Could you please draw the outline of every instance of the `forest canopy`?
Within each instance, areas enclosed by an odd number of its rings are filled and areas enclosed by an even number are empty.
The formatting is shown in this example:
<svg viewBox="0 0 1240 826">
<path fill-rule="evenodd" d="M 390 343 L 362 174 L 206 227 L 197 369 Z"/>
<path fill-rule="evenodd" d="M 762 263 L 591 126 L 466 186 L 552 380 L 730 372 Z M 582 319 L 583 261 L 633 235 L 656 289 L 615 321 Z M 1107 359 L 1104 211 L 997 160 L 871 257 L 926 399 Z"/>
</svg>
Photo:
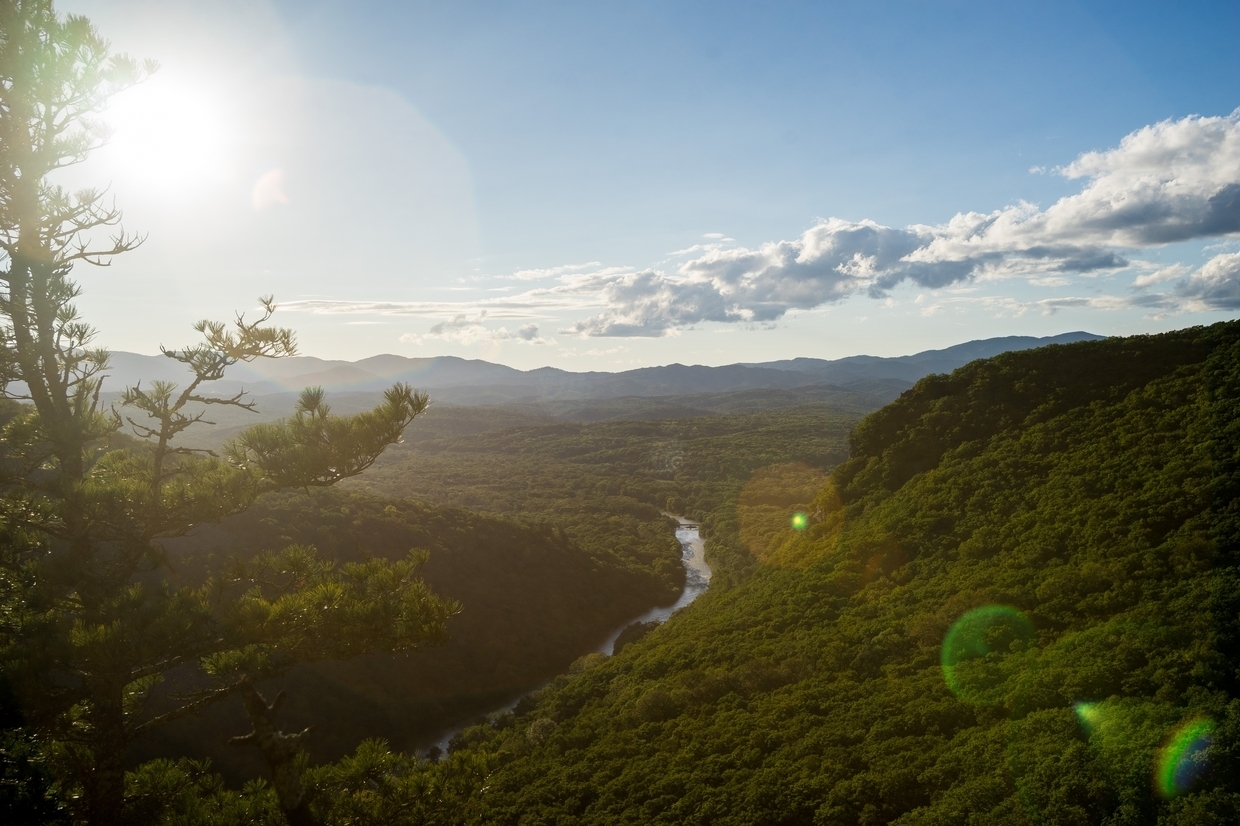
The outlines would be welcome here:
<svg viewBox="0 0 1240 826">
<path fill-rule="evenodd" d="M 807 530 L 785 529 L 775 552 L 783 564 L 764 565 L 737 588 L 712 593 L 613 659 L 559 682 L 522 709 L 465 733 L 454 756 L 493 761 L 483 800 L 488 823 L 1227 823 L 1240 817 L 1236 742 L 1240 727 L 1240 578 L 1237 573 L 1240 448 L 1240 323 L 1007 354 L 924 380 L 898 401 L 865 419 L 854 432 L 851 456 L 821 489 Z"/>
<path fill-rule="evenodd" d="M 962 823 L 1061 824 L 1230 823 L 1240 814 L 1236 741 L 1240 723 L 1240 580 L 1236 567 L 1240 474 L 1240 323 L 1154 336 L 1114 339 L 1000 356 L 925 381 L 854 428 L 850 458 L 828 475 L 810 502 L 799 501 L 811 475 L 784 464 L 721 487 L 736 498 L 718 506 L 712 541 L 747 555 L 740 514 L 758 508 L 765 561 L 734 569 L 733 579 L 612 657 L 587 657 L 547 687 L 456 737 L 449 754 L 435 763 L 370 741 L 340 761 L 307 770 L 309 808 L 324 823 Z M 275 811 L 262 789 L 227 790 L 203 767 L 180 763 L 177 783 L 154 784 L 147 769 L 131 775 L 156 820 L 196 823 L 255 821 Z M 720 427 L 715 445 L 729 444 L 726 422 L 658 423 L 657 428 Z M 787 507 L 783 529 L 763 514 Z M 686 476 L 679 496 L 695 490 Z"/>
</svg>

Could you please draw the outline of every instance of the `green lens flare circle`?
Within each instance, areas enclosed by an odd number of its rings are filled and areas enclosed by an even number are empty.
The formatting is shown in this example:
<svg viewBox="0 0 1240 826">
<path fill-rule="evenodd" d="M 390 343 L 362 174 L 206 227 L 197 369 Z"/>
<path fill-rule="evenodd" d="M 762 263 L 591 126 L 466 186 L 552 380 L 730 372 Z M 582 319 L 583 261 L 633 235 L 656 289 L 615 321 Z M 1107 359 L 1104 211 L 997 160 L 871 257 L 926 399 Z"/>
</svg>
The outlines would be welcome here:
<svg viewBox="0 0 1240 826">
<path fill-rule="evenodd" d="M 1184 723 L 1173 732 L 1160 751 L 1155 771 L 1155 785 L 1158 792 L 1166 799 L 1170 800 L 1190 790 L 1204 775 L 1208 769 L 1207 759 L 1215 726 L 1208 718 L 1194 718 Z"/>
<path fill-rule="evenodd" d="M 1001 661 L 1008 655 L 1031 646 L 1034 640 L 1034 628 L 1029 619 L 1014 607 L 991 605 L 973 609 L 959 618 L 948 631 L 941 648 L 941 666 L 946 684 L 961 699 L 982 704 L 994 704 L 1000 700 L 1000 685 L 1006 677 Z"/>
<path fill-rule="evenodd" d="M 791 526 L 794 530 L 801 531 L 805 530 L 809 524 L 809 518 L 804 512 L 796 512 L 791 518 L 790 522 Z"/>
</svg>

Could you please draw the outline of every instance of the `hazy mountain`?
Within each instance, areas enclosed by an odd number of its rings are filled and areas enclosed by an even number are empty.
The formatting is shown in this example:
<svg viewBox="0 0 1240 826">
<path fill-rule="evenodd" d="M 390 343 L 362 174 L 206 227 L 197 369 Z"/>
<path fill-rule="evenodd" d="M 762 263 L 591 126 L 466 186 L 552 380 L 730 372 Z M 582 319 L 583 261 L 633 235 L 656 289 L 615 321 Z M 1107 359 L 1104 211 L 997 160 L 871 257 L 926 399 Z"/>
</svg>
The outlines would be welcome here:
<svg viewBox="0 0 1240 826">
<path fill-rule="evenodd" d="M 308 386 L 321 386 L 330 391 L 379 391 L 400 380 L 432 393 L 437 401 L 462 405 L 694 395 L 765 389 L 787 390 L 832 384 L 837 389 L 891 398 L 926 374 L 948 372 L 976 359 L 990 357 L 1003 352 L 1101 338 L 1083 331 L 1042 338 L 1015 336 L 972 341 L 944 349 L 897 357 L 854 356 L 832 360 L 807 358 L 716 367 L 675 364 L 617 372 L 574 372 L 548 367 L 525 371 L 480 360 L 455 357 L 409 358 L 385 353 L 354 362 L 301 357 L 237 365 L 210 392 L 229 395 L 243 388 L 256 396 L 286 393 Z M 157 379 L 183 381 L 188 373 L 167 357 L 117 352 L 103 390 L 116 391 L 137 382 Z"/>
<path fill-rule="evenodd" d="M 1024 350 L 1054 344 L 1064 344 L 1086 340 L 1105 338 L 1081 330 L 1049 337 L 1011 336 L 970 341 L 940 350 L 928 350 L 907 356 L 886 358 L 861 355 L 832 360 L 801 358 L 748 365 L 808 374 L 824 382 L 843 384 L 866 379 L 900 379 L 911 382 L 933 373 L 948 373 L 974 360 L 992 357 L 1004 352 Z"/>
</svg>

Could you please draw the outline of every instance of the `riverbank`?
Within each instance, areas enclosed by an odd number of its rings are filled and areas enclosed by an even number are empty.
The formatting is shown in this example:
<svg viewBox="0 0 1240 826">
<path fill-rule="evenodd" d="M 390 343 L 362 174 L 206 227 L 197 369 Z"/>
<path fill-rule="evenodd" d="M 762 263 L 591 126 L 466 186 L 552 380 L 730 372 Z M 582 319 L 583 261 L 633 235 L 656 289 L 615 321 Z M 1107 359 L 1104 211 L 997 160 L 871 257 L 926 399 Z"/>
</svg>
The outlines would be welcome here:
<svg viewBox="0 0 1240 826">
<path fill-rule="evenodd" d="M 662 623 L 668 620 L 675 612 L 688 605 L 708 589 L 712 576 L 712 570 L 705 560 L 704 541 L 700 534 L 700 525 L 682 516 L 665 514 L 677 520 L 676 537 L 682 548 L 681 562 L 685 569 L 685 586 L 676 601 L 667 606 L 655 606 L 644 613 L 620 625 L 590 653 L 612 654 L 617 639 L 630 626 L 639 623 Z M 434 754 L 446 751 L 453 736 L 459 732 L 476 724 L 488 715 L 512 709 L 521 699 L 538 687 L 534 687 L 509 698 L 504 702 L 489 710 L 448 728 L 438 735 L 433 743 L 424 741 L 414 745 L 413 750 L 420 754 Z"/>
<path fill-rule="evenodd" d="M 663 623 L 678 610 L 686 606 L 708 589 L 713 572 L 704 557 L 704 541 L 700 535 L 700 525 L 683 517 L 667 514 L 678 521 L 676 536 L 682 547 L 682 563 L 686 574 L 685 586 L 677 600 L 669 606 L 653 608 L 619 627 L 595 649 L 595 653 L 613 654 L 616 640 L 626 628 L 636 623 Z"/>
</svg>

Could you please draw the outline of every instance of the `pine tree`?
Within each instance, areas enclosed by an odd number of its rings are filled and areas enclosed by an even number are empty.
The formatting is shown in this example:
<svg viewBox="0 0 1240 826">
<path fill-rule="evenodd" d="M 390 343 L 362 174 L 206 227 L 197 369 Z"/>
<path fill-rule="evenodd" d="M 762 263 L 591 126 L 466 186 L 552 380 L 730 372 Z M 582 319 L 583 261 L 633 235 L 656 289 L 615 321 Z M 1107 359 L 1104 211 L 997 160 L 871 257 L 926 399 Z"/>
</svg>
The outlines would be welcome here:
<svg viewBox="0 0 1240 826">
<path fill-rule="evenodd" d="M 121 214 L 98 189 L 69 193 L 48 179 L 55 171 L 80 162 L 107 137 L 100 115 L 111 97 L 158 68 L 114 53 L 85 17 L 58 17 L 49 0 L 2 0 L 0 9 L 0 388 L 0 668 L 26 724 L 50 762 L 77 818 L 93 824 L 121 823 L 125 816 L 124 748 L 141 732 L 235 694 L 241 694 L 256 726 L 252 737 L 271 762 L 281 806 L 292 823 L 307 822 L 296 737 L 274 729 L 275 703 L 267 704 L 254 685 L 307 660 L 346 658 L 374 650 L 403 650 L 440 641 L 454 605 L 434 596 L 416 575 L 422 553 L 397 562 L 375 560 L 339 566 L 297 546 L 234 565 L 195 587 L 170 584 L 161 541 L 242 510 L 267 491 L 332 484 L 363 471 L 426 409 L 427 397 L 402 384 L 387 391 L 383 405 L 356 416 L 333 417 L 319 389 L 305 390 L 291 419 L 251 428 L 219 455 L 182 447 L 177 438 L 219 406 L 254 407 L 244 396 L 213 396 L 206 388 L 236 363 L 295 354 L 294 334 L 269 323 L 276 304 L 266 297 L 257 319 L 238 315 L 233 324 L 199 322 L 200 344 L 163 353 L 186 367 L 185 386 L 160 381 L 127 389 L 116 408 L 100 400 L 109 357 L 73 304 L 81 289 L 71 275 L 78 265 L 106 265 L 141 242 L 119 228 Z M 158 717 L 145 712 L 147 702 L 167 671 L 196 665 L 210 682 Z M 93 240 L 110 227 L 116 233 L 101 246 Z"/>
</svg>

